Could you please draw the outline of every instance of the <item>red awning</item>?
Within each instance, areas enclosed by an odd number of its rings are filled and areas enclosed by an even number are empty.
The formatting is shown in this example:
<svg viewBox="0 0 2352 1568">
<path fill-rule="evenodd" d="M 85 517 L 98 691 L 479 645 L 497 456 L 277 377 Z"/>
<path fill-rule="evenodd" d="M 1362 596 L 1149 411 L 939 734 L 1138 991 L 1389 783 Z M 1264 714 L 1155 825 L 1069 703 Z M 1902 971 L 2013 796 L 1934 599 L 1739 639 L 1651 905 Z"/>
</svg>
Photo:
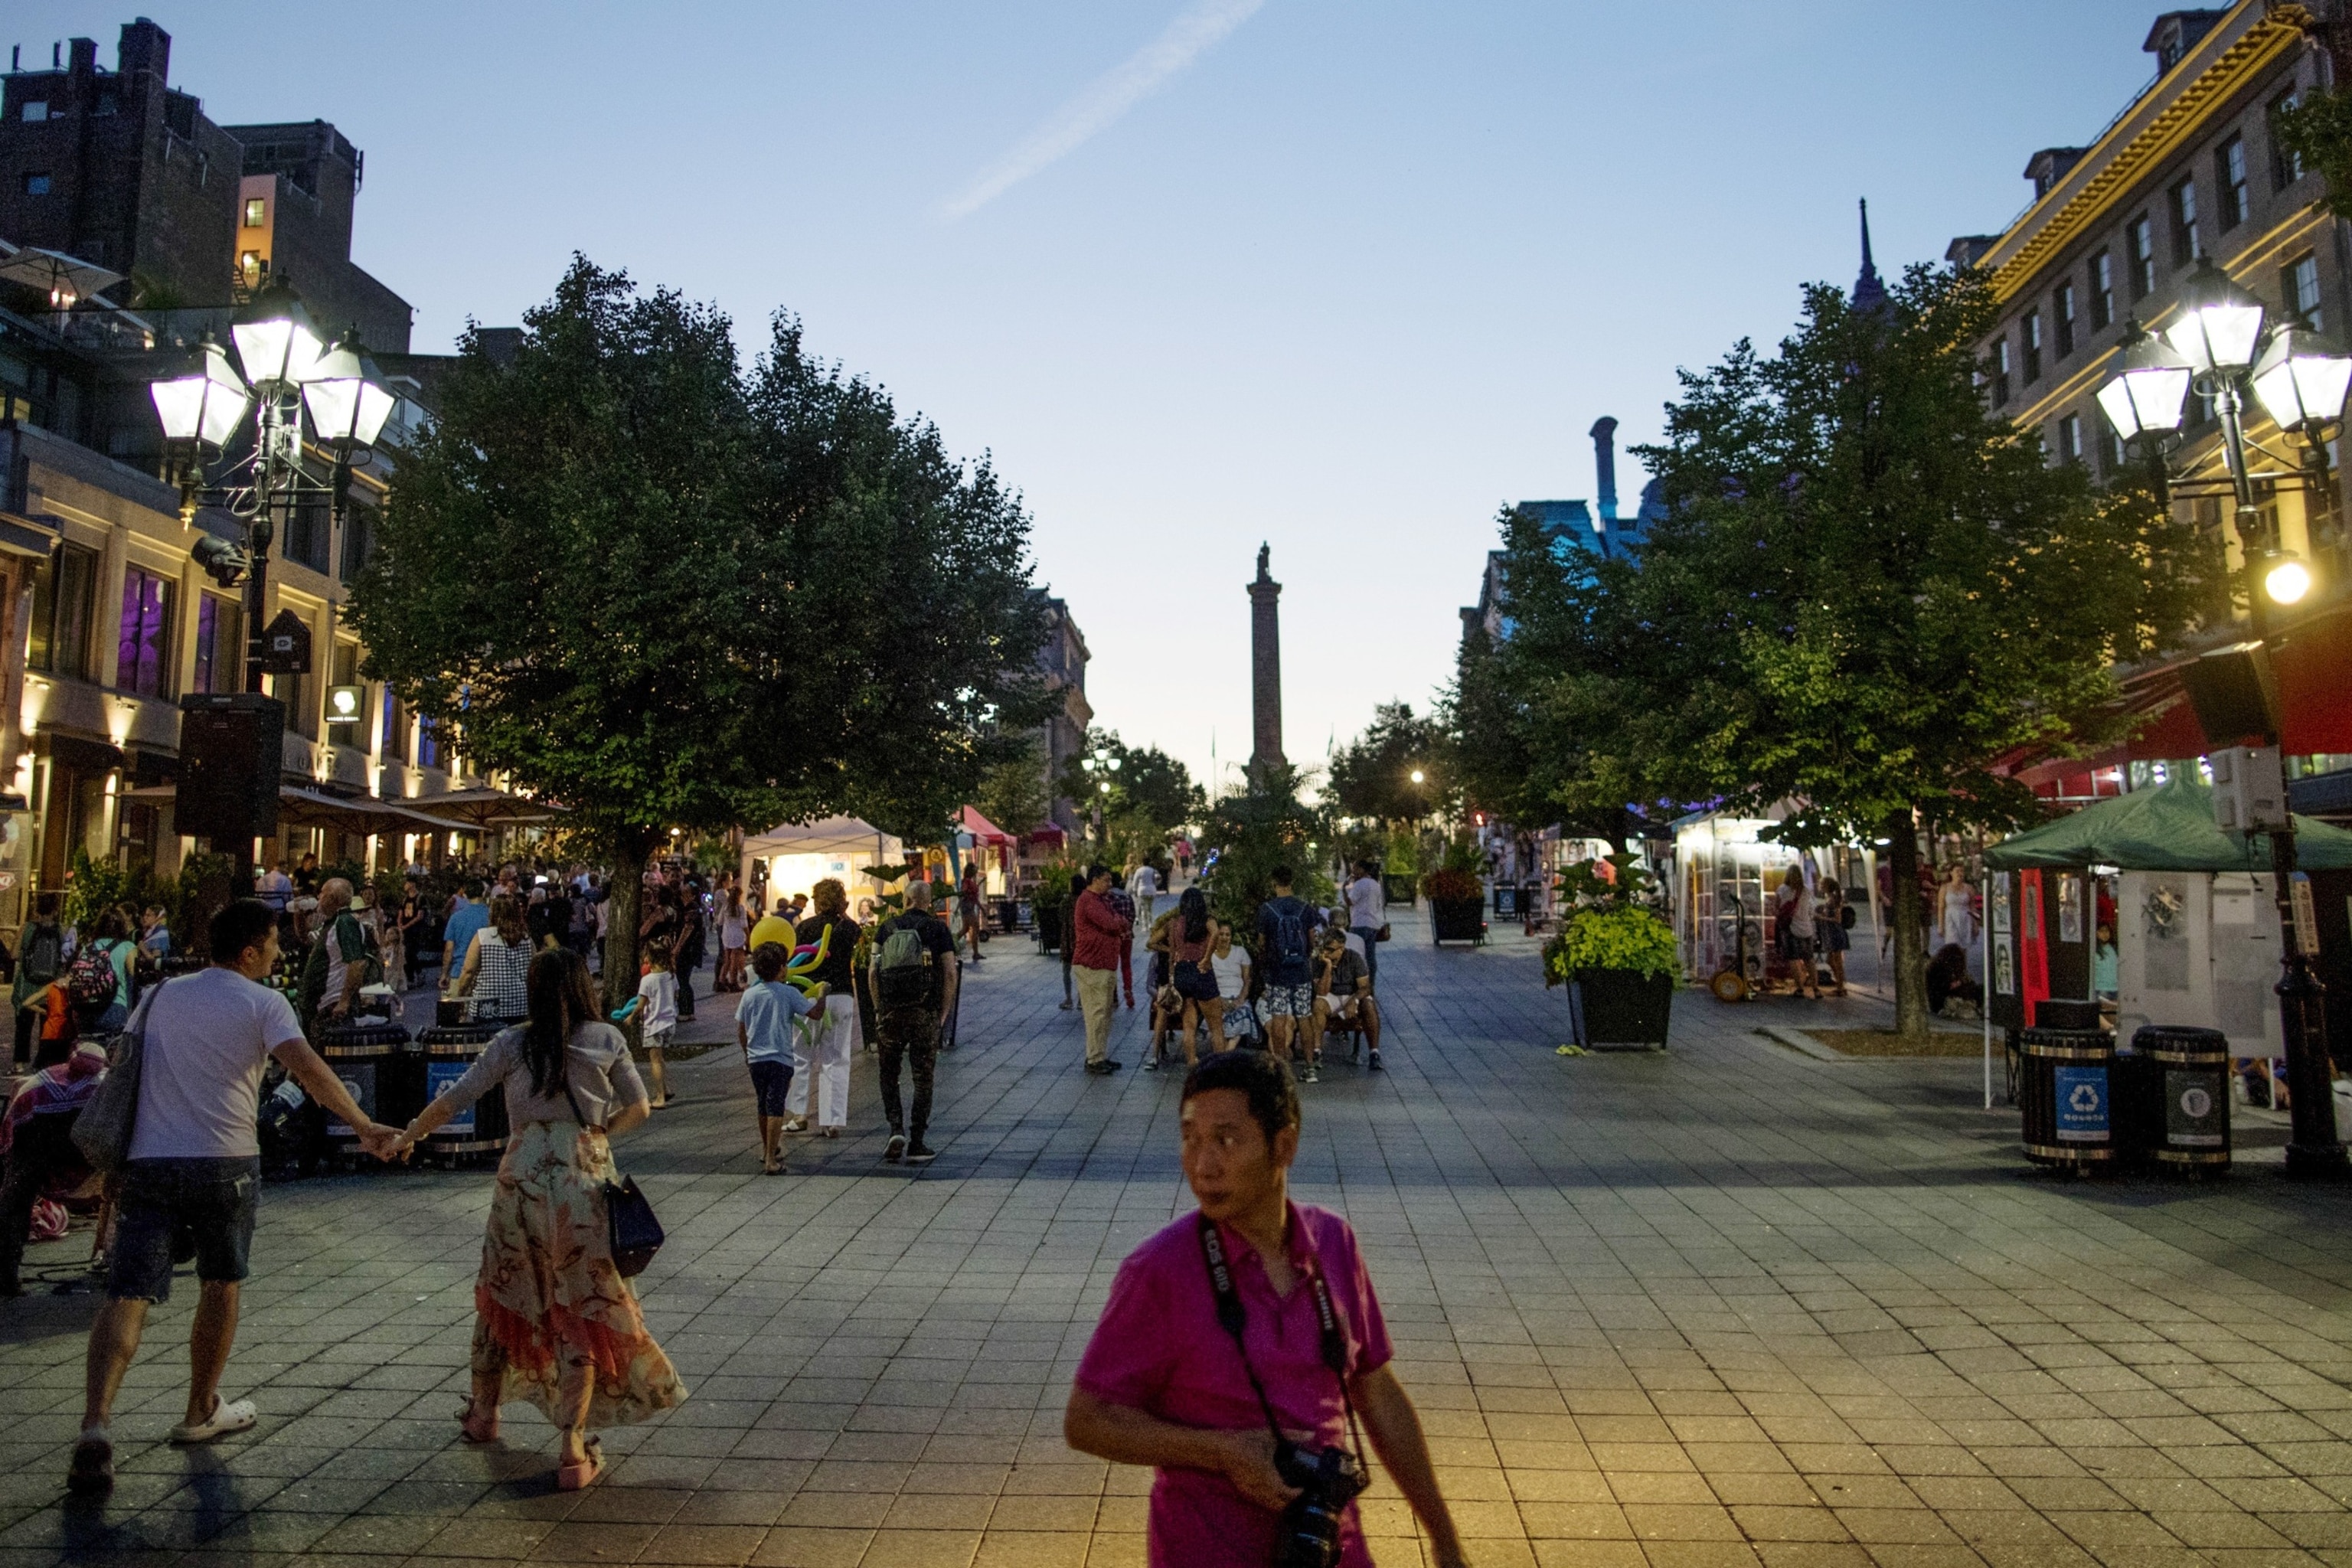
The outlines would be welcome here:
<svg viewBox="0 0 2352 1568">
<path fill-rule="evenodd" d="M 977 844 L 991 847 L 1011 847 L 1014 842 L 1013 837 L 994 825 L 973 806 L 968 805 L 960 808 L 959 824 L 962 830 L 972 835 Z"/>
<path fill-rule="evenodd" d="M 1024 842 L 1050 844 L 1058 846 L 1066 843 L 1066 831 L 1057 825 L 1047 824 L 1040 826 L 1024 837 Z"/>
</svg>

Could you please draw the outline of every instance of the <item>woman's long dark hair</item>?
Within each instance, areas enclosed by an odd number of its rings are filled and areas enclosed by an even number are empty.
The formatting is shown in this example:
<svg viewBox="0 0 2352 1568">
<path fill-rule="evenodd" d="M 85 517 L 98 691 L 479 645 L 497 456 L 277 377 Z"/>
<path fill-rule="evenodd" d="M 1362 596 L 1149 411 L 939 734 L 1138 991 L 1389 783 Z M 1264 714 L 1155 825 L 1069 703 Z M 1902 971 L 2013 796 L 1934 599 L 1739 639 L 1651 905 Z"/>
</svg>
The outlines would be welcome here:
<svg viewBox="0 0 2352 1568">
<path fill-rule="evenodd" d="M 565 1083 L 565 1051 L 568 1041 L 579 1026 L 596 1017 L 597 1006 L 585 959 L 569 949 L 556 948 L 539 952 L 531 961 L 527 976 L 528 1015 L 524 1026 L 523 1055 L 530 1071 L 534 1093 L 545 1096 Z"/>
<path fill-rule="evenodd" d="M 1205 895 L 1197 888 L 1186 889 L 1181 898 L 1179 906 L 1184 931 L 1184 939 L 1187 942 L 1202 941 L 1208 936 L 1209 910 Z"/>
</svg>

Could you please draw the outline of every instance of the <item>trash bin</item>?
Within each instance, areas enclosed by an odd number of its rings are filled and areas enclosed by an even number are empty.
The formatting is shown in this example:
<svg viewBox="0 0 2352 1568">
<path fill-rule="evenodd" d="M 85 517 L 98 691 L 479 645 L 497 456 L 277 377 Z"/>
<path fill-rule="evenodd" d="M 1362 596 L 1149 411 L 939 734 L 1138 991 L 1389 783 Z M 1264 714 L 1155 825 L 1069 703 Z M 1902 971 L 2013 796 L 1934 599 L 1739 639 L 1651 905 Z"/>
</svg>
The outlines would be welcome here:
<svg viewBox="0 0 2352 1568">
<path fill-rule="evenodd" d="M 472 1106 L 459 1111 L 425 1140 L 423 1147 L 427 1156 L 454 1165 L 501 1155 L 509 1130 L 502 1087 L 494 1087 Z M 425 1103 L 429 1103 L 468 1070 L 504 1026 L 486 1022 L 436 1026 L 424 1032 L 419 1041 L 424 1053 Z"/>
<path fill-rule="evenodd" d="M 328 1027 L 320 1031 L 317 1051 L 361 1109 L 371 1120 L 397 1128 L 411 1121 L 425 1102 L 424 1058 L 413 1048 L 408 1030 L 395 1024 L 359 1024 Z M 331 1147 L 338 1153 L 354 1152 L 359 1147 L 355 1131 L 341 1121 L 330 1120 L 326 1130 Z"/>
<path fill-rule="evenodd" d="M 2113 1090 L 2116 1057 L 2112 1038 L 2102 1031 L 2029 1028 L 2020 1033 L 2021 1068 L 2018 1099 L 2021 1112 L 2023 1152 L 2033 1162 L 2085 1174 L 2092 1169 L 2112 1164 L 2116 1153 Z"/>
<path fill-rule="evenodd" d="M 2133 1051 L 2140 1058 L 2138 1095 L 2149 1156 L 2162 1168 L 2195 1172 L 2226 1167 L 2231 1162 L 2230 1043 L 2224 1033 L 2208 1028 L 2149 1025 L 2137 1029 L 2133 1037 Z"/>
</svg>

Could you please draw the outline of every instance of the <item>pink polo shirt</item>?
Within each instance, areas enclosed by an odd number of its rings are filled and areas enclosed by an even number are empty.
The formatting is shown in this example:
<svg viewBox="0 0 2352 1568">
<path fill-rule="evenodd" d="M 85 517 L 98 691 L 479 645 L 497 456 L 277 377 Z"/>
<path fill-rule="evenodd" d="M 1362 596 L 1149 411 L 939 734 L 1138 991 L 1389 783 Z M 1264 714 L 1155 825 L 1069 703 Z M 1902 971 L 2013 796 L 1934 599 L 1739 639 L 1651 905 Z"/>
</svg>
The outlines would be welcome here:
<svg viewBox="0 0 2352 1568">
<path fill-rule="evenodd" d="M 1236 1346 L 1219 1322 L 1193 1214 L 1187 1214 L 1144 1242 L 1124 1261 L 1075 1378 L 1076 1386 L 1098 1398 L 1184 1426 L 1233 1430 L 1262 1428 L 1265 1420 L 1249 1386 Z M 1387 1364 L 1394 1353 L 1352 1230 L 1344 1219 L 1318 1206 L 1290 1205 L 1290 1258 L 1300 1277 L 1286 1300 L 1276 1297 L 1255 1249 L 1229 1227 L 1220 1227 L 1246 1319 L 1248 1355 L 1285 1429 L 1314 1432 L 1319 1444 L 1349 1444 L 1339 1383 L 1321 1360 L 1318 1316 L 1305 1273 L 1320 1267 L 1347 1333 L 1351 1368 L 1358 1377 Z M 1272 1559 L 1278 1516 L 1246 1500 L 1221 1473 L 1162 1468 L 1157 1472 L 1150 1511 L 1149 1562 L 1156 1568 L 1231 1563 L 1255 1568 Z M 1352 1503 L 1344 1518 L 1342 1563 L 1360 1568 L 1371 1564 Z"/>
</svg>

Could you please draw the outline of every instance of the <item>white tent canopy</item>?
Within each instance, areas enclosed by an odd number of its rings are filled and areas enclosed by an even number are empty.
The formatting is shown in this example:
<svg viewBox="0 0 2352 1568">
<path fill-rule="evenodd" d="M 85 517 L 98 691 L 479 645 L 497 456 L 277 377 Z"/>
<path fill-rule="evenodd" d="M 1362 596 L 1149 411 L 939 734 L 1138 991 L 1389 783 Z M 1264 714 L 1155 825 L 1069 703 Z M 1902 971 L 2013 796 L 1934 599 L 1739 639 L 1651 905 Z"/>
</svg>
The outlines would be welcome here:
<svg viewBox="0 0 2352 1568">
<path fill-rule="evenodd" d="M 754 861 L 764 862 L 771 908 L 776 898 L 810 890 L 817 880 L 833 876 L 845 881 L 854 907 L 860 895 L 876 892 L 879 885 L 855 874 L 866 866 L 904 862 L 903 843 L 859 818 L 843 815 L 803 825 L 786 824 L 745 838 L 741 868 L 747 889 L 756 884 Z"/>
</svg>

